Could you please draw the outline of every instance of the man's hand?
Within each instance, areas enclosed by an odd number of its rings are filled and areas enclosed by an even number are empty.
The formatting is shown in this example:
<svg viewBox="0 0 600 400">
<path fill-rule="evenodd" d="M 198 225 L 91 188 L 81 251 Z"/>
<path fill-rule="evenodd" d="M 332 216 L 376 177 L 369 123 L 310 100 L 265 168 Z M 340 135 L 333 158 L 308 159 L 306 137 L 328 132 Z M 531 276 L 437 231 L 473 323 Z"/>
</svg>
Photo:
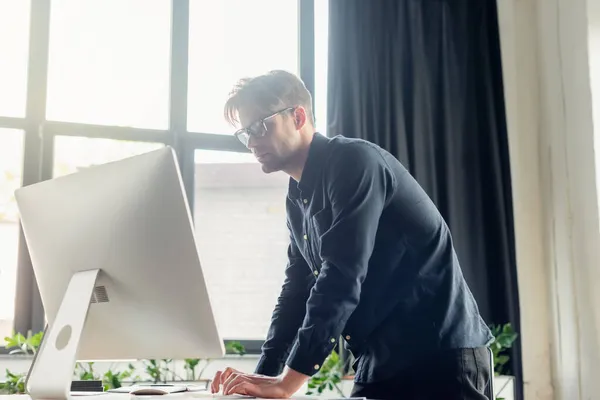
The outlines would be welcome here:
<svg viewBox="0 0 600 400">
<path fill-rule="evenodd" d="M 280 375 L 276 377 L 272 377 L 255 374 L 249 374 L 238 371 L 232 368 L 227 368 L 223 371 L 218 371 L 215 376 L 211 384 L 211 389 L 212 393 L 218 393 L 222 385 L 222 395 L 238 394 L 266 398 L 289 398 L 297 391 L 309 377 L 286 367 L 285 371 Z"/>
</svg>

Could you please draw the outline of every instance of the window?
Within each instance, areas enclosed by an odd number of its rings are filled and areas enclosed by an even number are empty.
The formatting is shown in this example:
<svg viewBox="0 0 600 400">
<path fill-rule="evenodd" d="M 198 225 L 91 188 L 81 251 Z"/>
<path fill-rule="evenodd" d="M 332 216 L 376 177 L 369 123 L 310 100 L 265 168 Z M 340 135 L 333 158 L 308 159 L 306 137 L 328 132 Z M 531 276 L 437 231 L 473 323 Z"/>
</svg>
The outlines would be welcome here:
<svg viewBox="0 0 600 400">
<path fill-rule="evenodd" d="M 21 176 L 23 160 L 23 131 L 4 129 L 0 128 L 0 337 L 10 336 L 12 331 L 15 305 L 15 298 L 19 229 L 17 208 L 13 192 L 21 186 Z"/>
<path fill-rule="evenodd" d="M 39 296 L 28 289 L 16 293 L 16 271 L 19 243 L 18 217 L 12 192 L 21 184 L 21 175 L 27 177 L 27 183 L 74 173 L 82 169 L 151 151 L 169 143 L 177 147 L 183 181 L 191 198 L 199 250 L 223 338 L 249 341 L 250 348 L 257 349 L 267 332 L 271 316 L 284 277 L 289 239 L 284 206 L 289 178 L 284 173 L 264 174 L 252 154 L 238 152 L 241 145 L 232 137 L 203 134 L 231 135 L 234 130 L 223 119 L 223 106 L 233 85 L 242 77 L 255 76 L 279 68 L 299 75 L 301 59 L 304 67 L 315 65 L 315 88 L 309 87 L 315 94 L 317 128 L 324 133 L 327 56 L 326 1 L 315 0 L 315 59 L 300 53 L 311 49 L 299 45 L 302 27 L 313 18 L 311 0 L 189 0 L 189 16 L 184 16 L 185 4 L 176 0 L 53 0 L 49 2 L 0 0 L 0 118 L 0 132 L 0 336 L 13 330 L 15 297 L 32 303 L 31 311 L 17 317 L 21 329 L 39 329 L 43 321 Z M 185 33 L 172 28 L 189 17 L 188 66 L 171 59 L 171 40 Z M 180 86 L 170 86 L 185 73 L 188 67 L 187 110 L 172 113 L 174 100 L 182 104 Z M 42 93 L 47 86 L 45 116 L 36 99 L 27 98 L 27 93 Z M 19 261 L 24 279 L 34 279 L 27 257 Z M 43 29 L 30 29 L 30 14 L 43 26 L 49 21 L 49 38 Z M 34 62 L 37 67 L 47 66 L 47 74 L 27 74 Z M 171 127 L 186 124 L 187 131 L 170 131 Z M 37 51 L 28 59 L 29 41 Z M 40 131 L 44 143 L 36 143 Z M 9 129 L 27 127 L 27 132 Z"/>
<path fill-rule="evenodd" d="M 215 309 L 215 314 L 223 337 L 228 339 L 265 340 L 272 312 L 283 282 L 289 236 L 286 224 L 285 206 L 288 178 L 282 173 L 264 174 L 252 155 L 226 152 L 195 150 L 195 228 L 201 261 Z"/>
<path fill-rule="evenodd" d="M 58 136 L 55 140 L 54 161 L 53 176 L 57 177 L 77 172 L 81 169 L 122 159 L 155 150 L 163 146 L 162 144 L 142 142 L 119 141 L 121 140 Z"/>
<path fill-rule="evenodd" d="M 327 80 L 328 58 L 328 35 L 329 1 L 321 1 L 317 0 L 315 3 L 314 26 L 315 24 L 315 92 L 314 96 L 316 128 L 322 134 L 327 135 Z"/>
<path fill-rule="evenodd" d="M 169 0 L 112 0 L 92 1 L 70 0 L 53 0 L 51 10 L 48 84 L 47 117 L 51 120 L 162 129 L 168 128 L 169 77 L 170 59 L 170 24 L 171 6 Z"/>
<path fill-rule="evenodd" d="M 26 103 L 27 65 L 29 30 L 29 11 L 30 7 L 29 0 L 0 0 L 0 116 L 19 117 L 24 117 Z"/>
<path fill-rule="evenodd" d="M 214 1 L 190 0 L 188 126 L 189 131 L 209 133 L 231 134 L 235 129 L 228 125 L 223 118 L 223 106 L 234 84 L 242 77 L 258 75 L 274 69 L 283 69 L 297 74 L 299 70 L 298 43 L 298 0 L 224 0 Z"/>
</svg>

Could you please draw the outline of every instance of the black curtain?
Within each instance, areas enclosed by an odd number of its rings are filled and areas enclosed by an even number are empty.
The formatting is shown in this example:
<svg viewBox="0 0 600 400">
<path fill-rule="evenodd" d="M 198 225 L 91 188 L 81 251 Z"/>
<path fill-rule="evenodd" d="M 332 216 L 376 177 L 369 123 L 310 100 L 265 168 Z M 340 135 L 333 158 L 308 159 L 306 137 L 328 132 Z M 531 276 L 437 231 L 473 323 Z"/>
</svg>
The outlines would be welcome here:
<svg viewBox="0 0 600 400">
<path fill-rule="evenodd" d="M 494 0 L 331 0 L 329 9 L 328 134 L 362 138 L 376 143 L 394 154 L 411 172 L 432 198 L 450 226 L 464 274 L 487 323 L 502 324 L 509 322 L 520 332 L 519 302 L 517 288 L 511 186 L 496 5 Z M 516 341 L 511 358 L 511 372 L 516 376 L 519 395 L 522 399 L 522 375 L 520 341 Z"/>
</svg>

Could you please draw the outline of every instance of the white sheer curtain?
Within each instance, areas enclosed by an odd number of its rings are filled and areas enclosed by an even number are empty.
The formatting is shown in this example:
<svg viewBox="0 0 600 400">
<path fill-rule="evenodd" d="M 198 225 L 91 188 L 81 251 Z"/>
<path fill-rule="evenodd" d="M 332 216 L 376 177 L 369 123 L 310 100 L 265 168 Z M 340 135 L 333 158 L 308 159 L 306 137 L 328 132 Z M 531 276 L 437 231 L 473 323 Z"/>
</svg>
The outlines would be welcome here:
<svg viewBox="0 0 600 400">
<path fill-rule="evenodd" d="M 599 108 L 600 92 L 596 90 L 600 46 L 596 45 L 592 0 L 575 0 L 552 0 L 536 1 L 498 0 L 500 35 L 501 40 L 515 210 L 515 230 L 521 304 L 525 399 L 545 399 L 578 400 L 599 398 L 600 379 L 595 375 L 600 361 L 600 292 L 597 287 L 600 282 L 600 236 L 597 165 L 594 145 L 600 132 Z"/>
</svg>

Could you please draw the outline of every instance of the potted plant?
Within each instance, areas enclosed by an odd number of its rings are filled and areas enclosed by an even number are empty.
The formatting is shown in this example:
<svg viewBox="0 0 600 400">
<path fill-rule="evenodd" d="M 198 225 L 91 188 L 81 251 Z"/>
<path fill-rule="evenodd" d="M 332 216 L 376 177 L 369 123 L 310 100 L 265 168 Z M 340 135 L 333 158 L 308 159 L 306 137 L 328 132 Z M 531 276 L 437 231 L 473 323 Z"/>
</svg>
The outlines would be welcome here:
<svg viewBox="0 0 600 400">
<path fill-rule="evenodd" d="M 102 381 L 102 385 L 105 390 L 121 387 L 140 382 L 185 382 L 208 385 L 210 381 L 202 376 L 206 368 L 212 360 L 208 359 L 200 359 L 172 360 L 140 360 L 138 367 L 146 374 L 143 378 L 136 374 L 136 367 L 133 363 L 129 363 L 124 367 L 119 368 L 117 363 L 107 364 L 90 362 L 82 363 L 76 363 L 74 373 L 74 380 L 91 380 Z M 30 331 L 27 336 L 17 333 L 5 338 L 5 346 L 9 351 L 9 355 L 17 357 L 22 356 L 33 357 L 38 350 L 43 336 L 43 331 L 32 335 Z M 0 394 L 25 394 L 25 386 L 26 372 L 14 372 L 7 369 L 4 381 L 0 380 Z M 238 342 L 229 342 L 226 346 L 227 354 L 245 355 L 245 347 Z M 180 377 L 177 373 L 176 362 L 186 371 L 186 378 Z"/>
<path fill-rule="evenodd" d="M 308 386 L 307 395 L 320 395 L 326 392 L 333 392 L 337 395 L 345 397 L 342 385 L 345 372 L 345 364 L 334 349 L 326 359 L 318 372 L 309 379 Z"/>
<path fill-rule="evenodd" d="M 497 396 L 494 400 L 508 400 L 508 398 L 514 398 L 514 377 L 509 374 L 507 364 L 510 359 L 508 352 L 519 335 L 513 329 L 511 323 L 502 325 L 490 325 L 490 328 L 495 338 L 490 347 L 492 351 L 494 362 L 495 387 L 494 388 Z M 345 390 L 344 381 L 354 379 L 349 375 L 345 375 L 349 360 L 344 361 L 335 350 L 327 357 L 319 372 L 314 375 L 309 379 L 308 384 L 307 395 L 320 395 L 326 393 L 333 393 L 340 396 L 345 397 Z"/>
<path fill-rule="evenodd" d="M 37 351 L 41 342 L 43 331 L 36 334 L 29 332 L 26 336 L 20 333 L 13 333 L 13 335 L 5 338 L 5 346 L 9 351 L 9 355 L 20 356 L 33 356 Z M 0 382 L 0 393 L 15 394 L 21 394 L 25 392 L 25 384 L 26 374 L 21 372 L 13 372 L 6 368 L 5 375 L 5 380 Z"/>
<path fill-rule="evenodd" d="M 507 367 L 507 364 L 510 359 L 508 351 L 513 345 L 518 336 L 509 322 L 503 325 L 489 325 L 495 340 L 490 346 L 493 355 L 494 369 L 494 387 L 496 400 L 503 400 L 507 398 L 515 398 L 514 378 Z"/>
</svg>

